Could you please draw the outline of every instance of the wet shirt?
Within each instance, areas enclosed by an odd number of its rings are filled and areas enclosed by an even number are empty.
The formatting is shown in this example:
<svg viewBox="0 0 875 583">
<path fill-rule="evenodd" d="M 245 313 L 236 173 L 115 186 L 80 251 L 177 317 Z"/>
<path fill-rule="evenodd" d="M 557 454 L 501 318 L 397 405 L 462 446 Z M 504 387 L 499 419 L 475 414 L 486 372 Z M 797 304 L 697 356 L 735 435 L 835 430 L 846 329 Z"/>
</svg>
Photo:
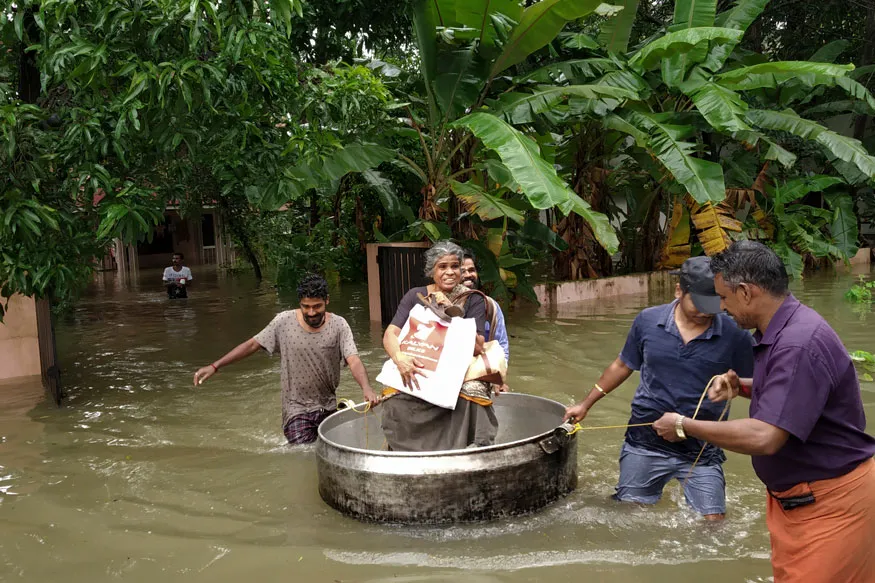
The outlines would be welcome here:
<svg viewBox="0 0 875 583">
<path fill-rule="evenodd" d="M 175 282 L 183 278 L 190 282 L 193 278 L 190 268 L 185 266 L 181 267 L 180 271 L 176 271 L 172 266 L 165 268 L 163 275 L 163 281 L 170 281 Z"/>
<path fill-rule="evenodd" d="M 640 371 L 640 382 L 632 402 L 631 424 L 654 422 L 667 412 L 677 412 L 688 417 L 692 417 L 704 389 L 711 377 L 733 368 L 742 378 L 753 373 L 753 341 L 751 335 L 738 327 L 732 318 L 724 314 L 717 314 L 708 329 L 698 337 L 685 344 L 674 320 L 676 301 L 669 304 L 649 308 L 642 311 L 635 319 L 620 357 L 628 368 Z M 692 438 L 676 443 L 671 443 L 660 438 L 651 427 L 629 427 L 626 434 L 626 441 L 633 445 L 681 457 L 694 461 L 702 446 L 702 441 Z M 696 419 L 717 421 L 726 403 L 712 403 L 706 396 Z M 699 463 L 720 463 L 726 459 L 723 450 L 708 444 Z"/>
<path fill-rule="evenodd" d="M 773 317 L 765 333 L 756 335 L 755 360 L 750 417 L 786 430 L 790 435 L 784 446 L 773 456 L 752 456 L 753 466 L 758 476 L 770 490 L 784 491 L 799 483 L 832 478 L 844 475 L 875 454 L 875 438 L 865 432 L 866 420 L 856 370 L 840 338 L 819 314 L 789 295 Z"/>
<path fill-rule="evenodd" d="M 316 332 L 308 332 L 297 320 L 297 310 L 289 310 L 279 314 L 260 332 L 254 337 L 255 341 L 272 355 L 279 350 L 281 358 L 281 373 L 283 425 L 293 416 L 322 409 L 330 410 L 336 408 L 336 390 L 339 384 L 341 367 L 348 357 L 358 354 L 351 330 L 345 319 L 335 314 L 328 314 L 326 323 Z"/>
</svg>

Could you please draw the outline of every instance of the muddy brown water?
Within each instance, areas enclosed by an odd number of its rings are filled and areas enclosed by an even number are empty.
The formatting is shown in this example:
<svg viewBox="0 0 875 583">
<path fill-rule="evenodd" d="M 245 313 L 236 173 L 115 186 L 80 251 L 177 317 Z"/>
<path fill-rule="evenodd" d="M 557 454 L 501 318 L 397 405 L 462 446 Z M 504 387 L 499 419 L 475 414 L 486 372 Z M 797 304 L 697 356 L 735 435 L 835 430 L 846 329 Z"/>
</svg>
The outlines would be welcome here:
<svg viewBox="0 0 875 583">
<path fill-rule="evenodd" d="M 279 360 L 259 354 L 222 372 L 196 390 L 191 385 L 192 372 L 260 330 L 276 312 L 292 305 L 295 299 L 244 277 L 228 277 L 214 271 L 197 269 L 189 300 L 168 301 L 158 282 L 160 272 L 145 271 L 133 282 L 120 283 L 112 273 L 99 275 L 87 297 L 58 326 L 58 347 L 69 397 L 62 409 L 54 408 L 32 382 L 0 385 L 0 581 L 162 581 L 428 582 L 433 581 L 509 582 L 574 580 L 598 582 L 758 582 L 770 580 L 768 537 L 764 520 L 764 492 L 745 457 L 729 453 L 727 465 L 728 518 L 722 525 L 708 525 L 687 510 L 677 484 L 670 485 L 658 506 L 644 508 L 611 502 L 622 430 L 582 433 L 579 449 L 579 487 L 572 495 L 531 516 L 489 523 L 443 527 L 402 527 L 359 523 L 328 508 L 318 496 L 313 446 L 288 448 L 280 431 Z M 512 389 L 569 403 L 582 396 L 621 348 L 632 319 L 641 308 L 668 297 L 629 296 L 619 299 L 571 305 L 549 314 L 529 307 L 509 313 Z M 854 280 L 851 275 L 821 274 L 794 285 L 794 293 L 829 319 L 849 348 L 875 352 L 875 314 L 845 302 L 841 296 Z M 384 359 L 380 327 L 368 322 L 366 287 L 347 285 L 333 291 L 330 308 L 349 320 L 372 380 Z M 635 383 L 632 379 L 589 413 L 592 425 L 625 423 Z M 345 370 L 338 395 L 360 400 L 357 385 Z M 869 420 L 875 415 L 875 383 L 862 384 Z M 744 403 L 733 406 L 734 419 L 747 413 Z"/>
</svg>

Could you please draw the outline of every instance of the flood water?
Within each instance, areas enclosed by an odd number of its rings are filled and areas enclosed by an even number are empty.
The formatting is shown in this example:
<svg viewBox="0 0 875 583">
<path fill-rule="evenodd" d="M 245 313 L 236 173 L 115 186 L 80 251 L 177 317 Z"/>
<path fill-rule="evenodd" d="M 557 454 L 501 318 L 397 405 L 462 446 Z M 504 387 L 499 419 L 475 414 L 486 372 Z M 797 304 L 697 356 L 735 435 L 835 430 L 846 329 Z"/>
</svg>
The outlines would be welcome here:
<svg viewBox="0 0 875 583">
<path fill-rule="evenodd" d="M 706 524 L 686 508 L 677 483 L 667 487 L 662 503 L 645 509 L 611 502 L 623 430 L 591 431 L 579 435 L 579 487 L 574 493 L 535 515 L 492 523 L 443 527 L 401 527 L 359 523 L 327 507 L 318 496 L 314 447 L 288 447 L 280 430 L 279 359 L 258 354 L 219 373 L 201 387 L 192 388 L 192 373 L 260 330 L 278 312 L 296 301 L 250 279 L 196 269 L 189 299 L 169 302 L 159 283 L 160 272 L 144 272 L 132 283 L 120 284 L 113 274 L 100 274 L 88 296 L 58 326 L 58 347 L 68 399 L 60 410 L 44 399 L 39 386 L 0 385 L 0 581 L 107 581 L 254 581 L 349 582 L 492 581 L 693 582 L 769 582 L 768 539 L 764 518 L 765 493 L 745 457 L 730 453 L 726 464 L 728 515 L 723 525 Z M 619 351 L 634 316 L 641 308 L 669 297 L 633 297 L 568 306 L 548 315 L 531 308 L 508 313 L 511 342 L 510 388 L 568 403 L 583 396 Z M 839 332 L 848 348 L 875 351 L 874 316 L 841 300 L 854 277 L 824 273 L 793 286 L 798 297 L 822 313 Z M 380 326 L 369 323 L 365 286 L 349 285 L 333 291 L 330 309 L 349 320 L 372 381 L 383 361 Z M 591 411 L 587 422 L 596 425 L 625 424 L 636 383 L 631 379 Z M 361 400 L 357 385 L 345 370 L 338 396 Z M 870 424 L 875 416 L 875 383 L 862 385 Z M 733 419 L 747 414 L 742 401 L 733 407 Z"/>
</svg>

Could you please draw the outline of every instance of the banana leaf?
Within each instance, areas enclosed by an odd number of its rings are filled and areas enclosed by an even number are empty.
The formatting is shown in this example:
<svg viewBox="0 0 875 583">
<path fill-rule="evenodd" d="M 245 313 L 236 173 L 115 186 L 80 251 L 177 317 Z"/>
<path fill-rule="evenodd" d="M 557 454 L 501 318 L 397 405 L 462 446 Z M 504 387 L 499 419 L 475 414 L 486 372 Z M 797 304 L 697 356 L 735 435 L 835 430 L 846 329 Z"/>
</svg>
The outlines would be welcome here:
<svg viewBox="0 0 875 583">
<path fill-rule="evenodd" d="M 475 64 L 475 42 L 468 46 L 448 53 L 441 53 L 433 88 L 434 94 L 438 105 L 445 119 L 454 119 L 463 114 L 467 108 L 477 102 L 481 91 L 485 83 L 485 78 L 477 75 Z"/>
<path fill-rule="evenodd" d="M 437 106 L 433 89 L 433 85 L 437 75 L 437 55 L 438 51 L 437 38 L 437 26 L 444 26 L 440 3 L 436 0 L 417 0 L 413 6 L 413 18 L 414 34 L 418 51 L 421 73 L 428 98 L 429 112 L 433 123 L 438 116 Z"/>
<path fill-rule="evenodd" d="M 737 93 L 707 78 L 700 69 L 696 69 L 691 76 L 699 78 L 681 85 L 680 89 L 690 97 L 698 110 L 713 128 L 725 133 L 743 132 L 753 130 L 744 119 L 748 106 Z"/>
<path fill-rule="evenodd" d="M 509 205 L 499 197 L 488 193 L 479 186 L 470 182 L 462 183 L 452 180 L 451 187 L 456 196 L 466 204 L 472 212 L 485 221 L 503 218 L 508 219 L 519 225 L 523 225 L 525 218 L 523 213 Z"/>
<path fill-rule="evenodd" d="M 645 80 L 634 72 L 626 70 L 609 71 L 594 83 L 610 87 L 616 87 L 637 93 L 643 101 L 651 94 L 651 88 Z"/>
<path fill-rule="evenodd" d="M 394 159 L 398 155 L 393 149 L 375 144 L 352 143 L 335 152 L 323 161 L 321 168 L 314 168 L 317 179 L 323 177 L 333 181 L 339 179 L 349 172 L 360 172 L 375 167 L 384 162 Z"/>
<path fill-rule="evenodd" d="M 834 63 L 843 52 L 850 46 L 850 42 L 844 39 L 840 39 L 828 43 L 816 51 L 808 60 L 814 62 Z"/>
<path fill-rule="evenodd" d="M 599 77 L 610 71 L 618 70 L 618 66 L 613 60 L 606 58 L 589 58 L 564 61 L 547 65 L 514 80 L 518 84 L 525 84 L 533 81 L 540 83 L 564 83 L 581 84 L 585 81 Z"/>
<path fill-rule="evenodd" d="M 859 248 L 858 243 L 859 233 L 854 199 L 846 193 L 834 193 L 825 195 L 825 199 L 832 211 L 832 216 L 830 224 L 830 233 L 836 246 L 842 253 L 845 259 L 855 256 Z"/>
<path fill-rule="evenodd" d="M 669 220 L 666 241 L 662 251 L 659 265 L 659 269 L 673 269 L 681 266 L 685 260 L 689 258 L 691 254 L 690 238 L 691 234 L 689 213 L 687 207 L 683 202 L 681 198 L 677 198 L 672 207 L 672 214 Z"/>
<path fill-rule="evenodd" d="M 479 138 L 485 147 L 496 152 L 532 205 L 539 210 L 558 207 L 565 212 L 575 211 L 590 224 L 597 240 L 610 253 L 616 252 L 619 244 L 617 237 L 606 216 L 591 209 L 588 204 L 577 196 L 557 174 L 553 166 L 541 157 L 537 144 L 517 130 L 497 117 L 488 113 L 478 112 L 469 115 L 453 123 L 451 127 L 466 127 Z"/>
<path fill-rule="evenodd" d="M 717 0 L 676 0 L 675 2 L 673 26 L 671 30 L 714 26 L 717 6 Z"/>
<path fill-rule="evenodd" d="M 390 216 L 403 218 L 409 223 L 415 222 L 415 217 L 409 206 L 402 202 L 398 196 L 394 186 L 391 181 L 375 170 L 365 170 L 362 174 L 362 178 L 376 191 L 385 210 Z"/>
<path fill-rule="evenodd" d="M 505 44 L 502 52 L 493 64 L 490 77 L 494 76 L 508 68 L 523 61 L 531 54 L 552 42 L 567 23 L 584 17 L 594 12 L 602 2 L 598 0 L 542 0 L 525 9 L 519 23 L 514 29 L 511 36 Z"/>
<path fill-rule="evenodd" d="M 599 41 L 609 52 L 618 53 L 626 53 L 632 28 L 637 15 L 639 0 L 613 0 L 613 3 L 624 8 L 618 14 L 606 20 L 602 25 L 599 37 Z"/>
<path fill-rule="evenodd" d="M 695 144 L 684 141 L 684 137 L 693 133 L 694 128 L 687 126 L 681 126 L 665 123 L 660 116 L 635 112 L 630 112 L 625 116 L 628 123 L 647 133 L 646 148 L 657 157 L 675 178 L 698 203 L 722 201 L 725 196 L 725 188 L 722 167 L 718 164 L 692 156 Z"/>
<path fill-rule="evenodd" d="M 598 43 L 591 37 L 587 34 L 574 32 L 576 33 L 563 33 L 559 34 L 558 39 L 561 43 L 563 47 L 574 50 L 589 49 L 598 49 L 599 47 Z"/>
<path fill-rule="evenodd" d="M 837 177 L 822 175 L 814 175 L 816 176 L 804 177 L 791 180 L 768 191 L 768 192 L 775 204 L 785 205 L 800 200 L 808 194 L 812 192 L 822 192 L 834 186 L 845 183 L 842 179 Z"/>
<path fill-rule="evenodd" d="M 840 100 L 817 105 L 808 109 L 803 112 L 805 116 L 833 116 L 847 113 L 851 113 L 859 115 L 875 115 L 875 110 L 866 103 L 854 100 Z"/>
<path fill-rule="evenodd" d="M 638 95 L 625 89 L 596 85 L 574 85 L 570 86 L 538 86 L 533 93 L 505 93 L 497 100 L 490 104 L 492 109 L 510 123 L 514 124 L 525 123 L 531 123 L 537 115 L 553 109 L 561 102 L 570 97 L 578 97 L 603 102 L 608 110 L 612 110 L 620 105 L 626 99 L 638 99 Z"/>
<path fill-rule="evenodd" d="M 646 45 L 636 53 L 629 62 L 630 67 L 640 73 L 653 69 L 657 66 L 662 64 L 665 59 L 674 58 L 693 51 L 707 43 L 707 46 L 739 42 L 743 35 L 742 31 L 725 28 L 711 27 L 701 27 L 682 30 L 670 33 Z M 674 73 L 672 77 L 678 77 Z"/>
<path fill-rule="evenodd" d="M 789 275 L 795 279 L 802 279 L 804 267 L 803 257 L 791 248 L 787 242 L 783 241 L 779 241 L 769 245 L 773 250 L 782 260 L 787 269 Z"/>
<path fill-rule="evenodd" d="M 715 19 L 715 26 L 745 31 L 764 10 L 770 0 L 737 0 L 732 8 L 717 15 Z"/>
<path fill-rule="evenodd" d="M 773 88 L 787 81 L 796 81 L 811 86 L 835 84 L 835 78 L 844 76 L 853 69 L 853 65 L 837 65 L 829 63 L 817 63 L 805 61 L 779 61 L 759 64 L 732 70 L 719 75 L 714 79 L 722 86 L 735 90 L 749 90 L 761 88 Z"/>
<path fill-rule="evenodd" d="M 730 9 L 719 14 L 715 19 L 714 26 L 728 28 L 744 32 L 762 12 L 769 0 L 740 0 Z M 723 68 L 727 60 L 736 48 L 737 43 L 727 43 L 712 47 L 701 66 L 709 71 L 716 72 Z"/>
<path fill-rule="evenodd" d="M 724 204 L 715 205 L 710 203 L 700 205 L 689 199 L 691 219 L 697 231 L 697 236 L 707 256 L 711 256 L 726 250 L 732 241 L 727 231 L 742 232 L 742 223 L 735 218 L 734 209 Z"/>
<path fill-rule="evenodd" d="M 516 22 L 520 20 L 523 10 L 518 0 L 456 0 L 455 5 L 455 20 L 464 26 L 474 28 L 478 33 L 478 44 L 487 46 L 496 45 L 496 32 L 490 16 L 498 12 Z"/>
<path fill-rule="evenodd" d="M 875 98 L 864 85 L 850 78 L 844 77 L 840 77 L 836 79 L 836 85 L 844 90 L 852 97 L 865 103 L 870 110 L 875 110 Z M 871 112 L 866 115 L 872 115 Z"/>
<path fill-rule="evenodd" d="M 820 124 L 800 117 L 791 110 L 786 110 L 782 112 L 762 110 L 749 110 L 746 116 L 748 121 L 754 125 L 766 129 L 777 131 L 784 131 L 821 144 L 825 149 L 838 159 L 856 166 L 860 171 L 871 179 L 875 179 L 875 160 L 858 140 L 832 132 Z"/>
</svg>

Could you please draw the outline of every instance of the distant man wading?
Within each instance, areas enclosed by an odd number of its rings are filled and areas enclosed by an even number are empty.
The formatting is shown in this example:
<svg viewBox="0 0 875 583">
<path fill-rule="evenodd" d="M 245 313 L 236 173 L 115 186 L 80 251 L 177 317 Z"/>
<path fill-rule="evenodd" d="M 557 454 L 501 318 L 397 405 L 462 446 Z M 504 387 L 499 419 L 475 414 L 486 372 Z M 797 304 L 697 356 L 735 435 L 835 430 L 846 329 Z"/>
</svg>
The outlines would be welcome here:
<svg viewBox="0 0 875 583">
<path fill-rule="evenodd" d="M 185 256 L 181 253 L 177 252 L 172 255 L 172 266 L 165 268 L 162 280 L 166 287 L 169 299 L 178 299 L 187 298 L 187 287 L 193 278 L 190 269 L 182 264 Z"/>
<path fill-rule="evenodd" d="M 780 258 L 763 244 L 745 241 L 736 243 L 712 260 L 716 288 L 724 307 L 744 328 L 757 328 L 753 379 L 742 379 L 730 371 L 713 384 L 708 395 L 716 402 L 740 394 L 750 397 L 750 418 L 718 423 L 690 419 L 682 413 L 667 412 L 653 427 L 668 442 L 683 443 L 684 437 L 702 439 L 725 449 L 752 456 L 753 468 L 767 488 L 767 524 L 771 538 L 774 583 L 875 583 L 875 438 L 865 432 L 866 420 L 856 371 L 840 338 L 819 314 L 789 294 L 787 272 Z"/>
<path fill-rule="evenodd" d="M 365 399 L 373 405 L 379 400 L 370 385 L 365 367 L 358 356 L 351 329 L 344 318 L 326 311 L 329 299 L 327 282 L 319 276 L 311 275 L 304 278 L 297 289 L 301 309 L 285 311 L 279 314 L 256 336 L 241 344 L 213 363 L 198 370 L 193 377 L 195 386 L 203 382 L 223 367 L 243 359 L 262 349 L 272 354 L 279 350 L 281 358 L 281 370 L 283 431 L 290 444 L 304 444 L 316 441 L 318 425 L 336 410 L 336 390 L 339 384 L 341 363 L 346 361 L 354 378 L 361 388 Z"/>
<path fill-rule="evenodd" d="M 734 369 L 753 372 L 752 340 L 750 334 L 740 329 L 730 317 L 720 313 L 720 298 L 716 295 L 709 258 L 696 256 L 683 263 L 673 303 L 644 309 L 635 319 L 621 354 L 603 373 L 584 401 L 566 411 L 565 418 L 582 421 L 592 406 L 628 379 L 634 370 L 640 370 L 640 383 L 633 398 L 630 425 L 655 422 L 667 410 L 678 410 L 692 417 L 706 385 L 713 376 Z M 682 482 L 687 503 L 708 520 L 719 520 L 725 516 L 725 480 L 722 465 L 726 458 L 719 448 L 708 444 L 697 464 L 692 467 L 703 445 L 701 441 L 692 439 L 679 443 L 669 443 L 657 436 L 649 426 L 628 427 L 620 455 L 620 475 L 614 498 L 620 501 L 653 504 L 660 500 L 664 487 L 674 478 Z M 704 400 L 697 418 L 717 420 L 724 405 Z"/>
</svg>

